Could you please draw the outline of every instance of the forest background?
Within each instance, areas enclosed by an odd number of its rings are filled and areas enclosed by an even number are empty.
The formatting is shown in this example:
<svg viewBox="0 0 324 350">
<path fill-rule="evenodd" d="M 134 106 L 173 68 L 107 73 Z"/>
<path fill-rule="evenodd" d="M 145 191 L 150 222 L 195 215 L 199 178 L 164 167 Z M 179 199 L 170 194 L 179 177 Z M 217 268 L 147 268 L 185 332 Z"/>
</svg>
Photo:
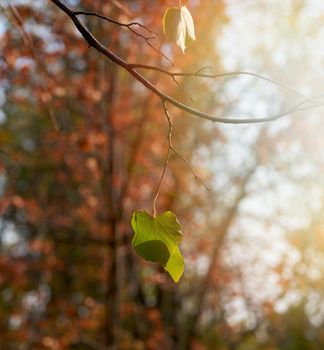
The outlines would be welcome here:
<svg viewBox="0 0 324 350">
<path fill-rule="evenodd" d="M 248 1 L 223 0 L 187 1 L 196 29 L 196 41 L 183 53 L 174 45 L 165 41 L 162 31 L 162 17 L 167 7 L 179 5 L 172 1 L 107 1 L 91 0 L 63 2 L 73 9 L 98 13 L 124 23 L 138 21 L 158 34 L 158 38 L 147 40 L 122 27 L 93 16 L 79 16 L 92 34 L 111 50 L 128 62 L 149 64 L 173 71 L 194 72 L 206 67 L 204 71 L 215 74 L 237 72 L 214 80 L 190 77 L 175 80 L 156 71 L 143 72 L 147 78 L 162 90 L 186 104 L 220 117 L 253 118 L 288 113 L 286 117 L 272 123 L 244 125 L 225 125 L 204 120 L 169 106 L 173 124 L 172 142 L 180 154 L 172 153 L 161 185 L 157 206 L 158 214 L 171 209 L 181 221 L 183 236 L 180 248 L 185 260 L 185 272 L 176 285 L 161 266 L 148 263 L 136 255 L 131 244 L 133 233 L 130 223 L 134 210 L 151 211 L 167 155 L 169 126 L 160 100 L 122 69 L 88 46 L 67 16 L 48 0 L 28 1 L 0 1 L 0 211 L 0 350 L 77 349 L 223 349 L 293 349 L 324 349 L 324 323 L 323 279 L 324 275 L 323 166 L 323 110 L 313 108 L 321 105 L 324 55 L 322 22 L 324 7 L 320 0 Z M 289 113 L 290 108 L 306 100 L 305 111 Z M 250 72 L 278 81 L 280 85 L 249 74 L 237 73 Z M 144 28 L 135 28 L 143 35 L 149 35 Z"/>
</svg>

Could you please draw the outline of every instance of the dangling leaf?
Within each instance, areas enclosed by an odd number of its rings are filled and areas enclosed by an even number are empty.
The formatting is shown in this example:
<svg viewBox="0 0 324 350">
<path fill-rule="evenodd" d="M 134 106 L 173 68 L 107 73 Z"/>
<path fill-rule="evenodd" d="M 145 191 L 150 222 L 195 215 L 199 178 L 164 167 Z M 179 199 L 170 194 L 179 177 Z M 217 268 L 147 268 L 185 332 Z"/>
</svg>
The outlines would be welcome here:
<svg viewBox="0 0 324 350">
<path fill-rule="evenodd" d="M 175 282 L 178 282 L 184 270 L 184 261 L 179 248 L 182 237 L 181 227 L 174 213 L 169 211 L 155 217 L 150 215 L 144 211 L 138 211 L 133 213 L 131 224 L 135 233 L 132 240 L 132 244 L 137 254 L 144 258 L 145 260 L 161 264 L 170 275 Z"/>
<path fill-rule="evenodd" d="M 182 6 L 181 9 L 181 15 L 182 19 L 185 24 L 186 30 L 185 44 L 185 48 L 195 41 L 196 37 L 195 36 L 195 31 L 193 19 L 189 11 L 186 6 Z"/>
<path fill-rule="evenodd" d="M 184 260 L 182 255 L 178 246 L 177 246 L 174 251 L 173 253 L 170 257 L 165 268 L 165 269 L 170 275 L 175 282 L 178 282 L 182 275 L 184 271 Z"/>
<path fill-rule="evenodd" d="M 194 23 L 191 15 L 189 11 L 186 6 L 181 6 L 181 8 L 173 7 L 167 9 L 164 15 L 163 20 L 163 31 L 165 35 L 167 40 L 171 42 L 175 42 L 181 49 L 184 52 L 186 48 L 195 40 L 195 34 Z"/>
<path fill-rule="evenodd" d="M 178 31 L 180 22 L 181 22 L 181 18 L 180 9 L 176 7 L 172 7 L 166 9 L 163 19 L 163 31 L 165 35 L 167 40 L 171 42 L 176 42 L 179 35 Z"/>
</svg>

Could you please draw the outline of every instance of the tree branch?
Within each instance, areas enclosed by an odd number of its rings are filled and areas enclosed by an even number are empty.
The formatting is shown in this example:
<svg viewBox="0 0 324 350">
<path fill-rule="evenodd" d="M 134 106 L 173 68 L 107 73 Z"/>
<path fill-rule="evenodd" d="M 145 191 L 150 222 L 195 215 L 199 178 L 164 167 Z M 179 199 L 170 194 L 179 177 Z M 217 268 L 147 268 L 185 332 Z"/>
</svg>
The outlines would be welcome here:
<svg viewBox="0 0 324 350">
<path fill-rule="evenodd" d="M 11 17 L 12 15 L 13 22 L 17 29 L 20 33 L 23 41 L 25 45 L 28 49 L 31 56 L 35 61 L 40 68 L 41 75 L 43 75 L 45 70 L 43 63 L 38 57 L 32 38 L 26 30 L 25 28 L 23 19 L 16 7 L 7 0 L 7 5 L 10 11 Z M 46 105 L 42 100 L 40 103 L 47 111 L 49 115 L 50 121 L 54 130 L 55 131 L 59 131 L 59 126 L 55 115 L 50 105 Z M 6 10 L 0 3 L 0 9 L 6 11 Z"/>
<path fill-rule="evenodd" d="M 95 12 L 79 11 L 74 11 L 74 15 L 78 16 L 79 15 L 94 16 L 107 21 L 113 24 L 115 24 L 119 26 L 124 27 L 130 30 L 131 32 L 145 40 L 150 40 L 158 38 L 158 34 L 146 26 L 138 22 L 123 23 L 115 20 L 107 16 L 102 15 Z M 153 36 L 149 36 L 143 35 L 132 28 L 132 27 L 137 26 L 145 30 L 149 33 Z"/>
<path fill-rule="evenodd" d="M 138 81 L 144 85 L 149 90 L 162 100 L 171 104 L 177 108 L 199 118 L 215 122 L 230 124 L 250 124 L 274 121 L 283 117 L 290 113 L 297 112 L 310 100 L 302 96 L 305 100 L 283 112 L 272 116 L 255 118 L 248 116 L 244 118 L 228 117 L 217 117 L 196 109 L 184 104 L 162 91 L 143 76 L 136 70 L 141 68 L 155 70 L 171 76 L 197 76 L 201 77 L 205 76 L 210 78 L 212 76 L 201 73 L 201 70 L 195 73 L 167 73 L 167 71 L 157 67 L 138 64 L 132 64 L 127 62 L 123 59 L 115 54 L 94 37 L 90 31 L 79 21 L 75 12 L 59 0 L 49 0 L 53 3 L 70 17 L 77 29 L 89 45 L 105 56 L 110 60 L 124 69 Z M 243 74 L 247 74 L 260 77 L 254 73 L 240 72 Z M 226 73 L 222 76 L 237 74 L 239 72 L 234 72 L 232 73 Z M 263 79 L 270 81 L 267 77 Z"/>
<path fill-rule="evenodd" d="M 107 21 L 118 26 L 126 28 L 130 31 L 137 36 L 141 38 L 145 41 L 147 45 L 173 65 L 175 65 L 174 64 L 168 56 L 167 56 L 161 51 L 152 45 L 151 40 L 157 39 L 158 38 L 158 34 L 146 26 L 138 22 L 123 23 L 113 19 L 107 16 L 102 15 L 95 12 L 81 11 L 73 11 L 74 15 L 78 16 L 79 15 L 93 16 Z M 132 28 L 136 26 L 137 26 L 143 29 L 149 33 L 151 34 L 151 36 L 145 35 L 140 33 L 134 29 Z"/>
<path fill-rule="evenodd" d="M 163 106 L 164 112 L 168 121 L 169 127 L 169 136 L 168 138 L 170 151 L 171 149 L 178 157 L 182 159 L 191 172 L 194 176 L 196 180 L 197 180 L 204 186 L 207 191 L 209 191 L 209 189 L 208 187 L 199 177 L 189 163 L 181 153 L 173 146 L 172 139 L 173 124 L 172 121 L 168 108 L 165 102 L 163 102 Z"/>
<path fill-rule="evenodd" d="M 167 105 L 165 101 L 162 101 L 162 102 L 164 113 L 167 119 L 169 128 L 168 133 L 168 149 L 166 158 L 163 169 L 162 174 L 159 181 L 155 197 L 153 203 L 153 215 L 155 218 L 156 214 L 156 203 L 159 195 L 161 184 L 165 175 L 165 174 L 170 158 L 171 151 L 175 153 L 179 158 L 181 158 L 191 172 L 194 176 L 196 180 L 197 180 L 204 186 L 207 191 L 209 191 L 209 189 L 207 185 L 203 182 L 189 163 L 183 155 L 173 146 L 172 139 L 173 125 L 172 121 Z"/>
</svg>

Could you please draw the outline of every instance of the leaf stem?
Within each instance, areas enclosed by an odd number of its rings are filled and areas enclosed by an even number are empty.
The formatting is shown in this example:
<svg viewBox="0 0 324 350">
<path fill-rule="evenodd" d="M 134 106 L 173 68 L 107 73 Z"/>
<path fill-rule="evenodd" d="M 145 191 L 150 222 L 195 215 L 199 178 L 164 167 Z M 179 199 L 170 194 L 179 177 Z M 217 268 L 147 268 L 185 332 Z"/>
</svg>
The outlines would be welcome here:
<svg viewBox="0 0 324 350">
<path fill-rule="evenodd" d="M 165 100 L 162 100 L 162 104 L 165 116 L 166 116 L 168 123 L 169 128 L 168 133 L 167 140 L 168 138 L 168 147 L 166 159 L 164 163 L 163 169 L 158 185 L 155 197 L 153 203 L 153 217 L 156 217 L 156 203 L 160 193 L 160 190 L 162 182 L 165 176 L 166 171 L 170 158 L 171 152 L 172 152 L 177 155 L 180 159 L 182 159 L 195 178 L 197 180 L 204 186 L 207 191 L 209 191 L 209 190 L 208 186 L 204 183 L 202 179 L 201 180 L 195 171 L 183 155 L 173 146 L 172 139 L 173 125 L 171 117 Z"/>
<path fill-rule="evenodd" d="M 155 197 L 153 203 L 153 216 L 155 219 L 157 211 L 156 208 L 156 203 L 159 196 L 160 192 L 161 185 L 164 178 L 167 167 L 169 162 L 171 150 L 171 148 L 169 145 L 166 158 L 163 169 L 158 185 Z"/>
<path fill-rule="evenodd" d="M 165 115 L 168 121 L 169 127 L 169 132 L 168 136 L 169 146 L 170 151 L 173 151 L 179 158 L 183 160 L 183 161 L 194 176 L 196 180 L 198 180 L 205 188 L 208 192 L 210 190 L 203 180 L 199 178 L 199 177 L 195 171 L 186 159 L 174 146 L 172 142 L 172 137 L 173 125 L 171 117 L 169 110 L 165 101 L 163 101 L 163 107 Z"/>
</svg>

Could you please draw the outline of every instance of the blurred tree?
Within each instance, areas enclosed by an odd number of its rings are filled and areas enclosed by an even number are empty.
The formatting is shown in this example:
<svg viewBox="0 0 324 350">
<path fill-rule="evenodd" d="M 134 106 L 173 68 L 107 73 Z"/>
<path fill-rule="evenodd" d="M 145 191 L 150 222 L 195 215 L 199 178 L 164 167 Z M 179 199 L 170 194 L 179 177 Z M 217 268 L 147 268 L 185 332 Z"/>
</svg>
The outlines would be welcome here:
<svg viewBox="0 0 324 350">
<path fill-rule="evenodd" d="M 92 50 L 88 51 L 86 44 L 75 32 L 65 16 L 52 6 L 41 2 L 30 4 L 3 4 L 2 62 L 1 81 L 6 98 L 3 110 L 5 116 L 1 131 L 1 143 L 10 156 L 2 158 L 6 191 L 2 203 L 2 231 L 4 236 L 18 238 L 12 248 L 3 247 L 2 262 L 3 280 L 0 287 L 12 307 L 3 312 L 1 345 L 7 349 L 26 348 L 78 348 L 108 346 L 134 349 L 134 338 L 139 348 L 158 349 L 157 344 L 166 349 L 179 342 L 177 331 L 177 310 L 181 305 L 175 290 L 162 271 L 146 265 L 140 270 L 129 244 L 132 233 L 129 225 L 131 212 L 139 206 L 150 211 L 164 160 L 167 145 L 166 138 L 168 127 L 157 99 L 142 89 L 120 69 Z M 118 55 L 141 62 L 160 65 L 163 57 L 133 33 L 93 17 L 85 16 L 84 20 L 93 34 Z M 148 27 L 158 31 L 167 2 L 133 2 L 104 4 L 92 1 L 74 5 L 80 10 L 93 11 L 124 21 L 144 15 Z M 179 193 L 186 191 L 188 201 L 191 192 L 203 193 L 204 189 L 199 186 L 198 192 L 191 176 L 182 160 L 172 156 L 159 201 L 159 209 L 181 208 Z M 179 139 L 189 162 L 198 138 L 203 141 L 209 133 L 195 121 L 185 121 L 174 112 L 175 129 L 182 135 Z M 214 48 L 207 49 L 204 41 L 200 41 L 201 52 L 198 44 L 186 58 L 179 52 L 172 53 L 174 60 L 180 67 L 194 69 L 209 64 L 204 57 L 214 60 L 212 55 Z M 189 99 L 172 79 L 165 79 L 152 71 L 151 78 L 157 84 L 164 84 L 181 99 Z M 219 16 L 207 19 L 206 24 L 217 29 L 211 22 L 222 22 L 222 4 L 217 4 Z M 193 198 L 189 203 L 192 208 L 183 215 L 183 220 L 192 220 L 192 210 L 196 205 Z M 216 8 L 212 1 L 205 4 L 196 17 L 205 15 L 208 8 Z M 207 33 L 211 37 L 215 34 L 202 28 L 196 33 L 200 38 Z M 199 90 L 199 83 L 187 88 Z M 216 102 L 211 97 L 209 104 Z M 207 145 L 212 138 L 206 138 Z"/>
<path fill-rule="evenodd" d="M 299 235 L 287 236 L 290 250 L 266 269 L 260 262 L 260 253 L 266 255 L 269 245 L 279 240 L 275 230 L 294 231 L 286 223 L 297 199 L 315 189 L 308 173 L 300 175 L 297 170 L 313 162 L 294 150 L 294 137 L 305 132 L 304 124 L 299 125 L 300 130 L 287 136 L 285 128 L 274 130 L 270 127 L 238 128 L 233 137 L 232 130 L 184 115 L 179 109 L 169 107 L 174 126 L 173 143 L 203 181 L 212 189 L 208 193 L 195 178 L 181 158 L 172 153 L 157 203 L 159 212 L 173 209 L 181 221 L 185 238 L 181 246 L 186 262 L 186 271 L 180 284 L 175 286 L 163 269 L 140 260 L 131 250 L 131 212 L 140 208 L 151 212 L 168 147 L 168 124 L 158 97 L 146 90 L 123 70 L 88 47 L 63 12 L 45 1 L 28 3 L 12 1 L 1 5 L 0 78 L 0 93 L 3 97 L 0 137 L 1 160 L 0 287 L 0 349 L 213 349 L 322 349 L 323 345 L 319 307 L 322 295 L 320 277 L 312 284 L 308 274 L 315 265 L 323 266 L 319 241 L 305 245 L 309 226 Z M 172 59 L 176 67 L 184 71 L 195 71 L 210 65 L 218 72 L 219 56 L 216 44 L 226 17 L 223 1 L 187 2 L 195 19 L 197 41 L 184 55 L 171 45 L 151 40 L 151 44 Z M 150 69 L 145 76 L 158 87 L 180 101 L 211 112 L 231 112 L 232 100 L 228 101 L 224 91 L 233 79 L 212 82 L 188 76 L 179 79 L 180 88 L 172 78 Z M 139 37 L 127 29 L 96 17 L 79 15 L 92 34 L 119 56 L 131 61 L 171 69 L 171 63 Z M 166 7 L 176 5 L 170 1 L 65 1 L 79 11 L 94 11 L 124 23 L 143 18 L 147 27 L 161 34 L 161 20 Z M 288 182 L 296 195 L 283 209 L 280 202 L 285 199 L 283 187 Z M 268 240 L 260 243 L 253 234 L 262 229 Z M 316 221 L 314 231 L 321 237 L 321 223 Z M 322 276 L 324 271 L 318 267 L 314 275 Z M 270 207 L 267 195 L 275 197 Z M 300 278 L 286 277 L 289 271 Z M 291 262 L 293 254 L 303 257 Z M 316 209 L 309 214 L 319 218 Z M 289 109 L 288 103 L 283 101 L 283 109 Z M 286 308 L 280 312 L 280 301 Z"/>
</svg>

